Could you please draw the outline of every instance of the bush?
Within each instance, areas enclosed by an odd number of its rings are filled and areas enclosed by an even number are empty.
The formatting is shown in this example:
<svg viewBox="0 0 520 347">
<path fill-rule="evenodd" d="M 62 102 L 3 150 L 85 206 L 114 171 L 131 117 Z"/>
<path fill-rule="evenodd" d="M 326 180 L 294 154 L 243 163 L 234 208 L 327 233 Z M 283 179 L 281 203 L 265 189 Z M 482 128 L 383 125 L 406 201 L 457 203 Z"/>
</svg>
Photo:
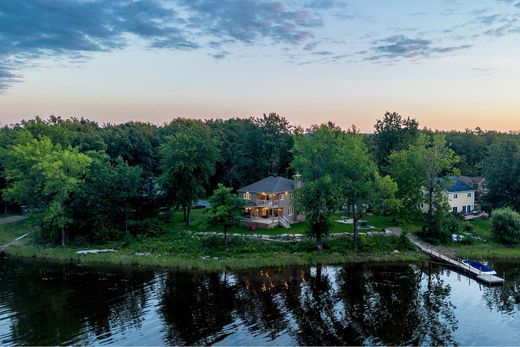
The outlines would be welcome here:
<svg viewBox="0 0 520 347">
<path fill-rule="evenodd" d="M 514 211 L 510 208 L 500 208 L 492 212 L 491 223 L 491 227 L 493 236 L 495 240 L 501 243 L 508 245 L 513 245 L 520 244 L 520 214 Z"/>
<path fill-rule="evenodd" d="M 473 224 L 472 224 L 469 222 L 464 222 L 463 225 L 463 230 L 466 232 L 473 232 L 474 230 Z"/>
<path fill-rule="evenodd" d="M 147 219 L 129 221 L 128 228 L 131 234 L 137 237 L 141 237 L 158 236 L 165 232 L 165 228 L 163 223 L 157 218 L 145 218 Z"/>
</svg>

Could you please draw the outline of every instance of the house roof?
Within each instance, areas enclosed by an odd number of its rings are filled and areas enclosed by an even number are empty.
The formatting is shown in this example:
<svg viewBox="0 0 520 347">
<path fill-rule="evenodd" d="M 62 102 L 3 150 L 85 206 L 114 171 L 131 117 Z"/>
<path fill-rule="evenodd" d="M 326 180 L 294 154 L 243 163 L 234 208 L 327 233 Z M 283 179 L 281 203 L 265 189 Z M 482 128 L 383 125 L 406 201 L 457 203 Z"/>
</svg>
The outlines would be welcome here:
<svg viewBox="0 0 520 347">
<path fill-rule="evenodd" d="M 461 179 L 457 176 L 448 176 L 449 181 L 450 185 L 444 189 L 447 190 L 445 191 L 452 192 L 472 191 L 476 190 L 471 186 L 466 183 Z"/>
<path fill-rule="evenodd" d="M 476 176 L 458 176 L 459 179 L 465 183 L 471 186 L 478 185 L 484 180 L 484 177 Z"/>
<path fill-rule="evenodd" d="M 246 186 L 239 189 L 238 188 L 238 192 L 244 192 L 263 193 L 272 194 L 291 191 L 295 191 L 294 181 L 280 176 L 270 176 L 261 180 Z"/>
</svg>

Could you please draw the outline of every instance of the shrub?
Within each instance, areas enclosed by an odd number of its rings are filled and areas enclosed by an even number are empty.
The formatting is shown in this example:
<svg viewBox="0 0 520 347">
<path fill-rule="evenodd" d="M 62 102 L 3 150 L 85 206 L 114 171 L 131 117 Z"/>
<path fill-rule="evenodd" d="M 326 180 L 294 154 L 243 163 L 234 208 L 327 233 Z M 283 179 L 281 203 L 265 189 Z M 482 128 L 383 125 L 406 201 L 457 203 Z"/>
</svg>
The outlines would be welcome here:
<svg viewBox="0 0 520 347">
<path fill-rule="evenodd" d="M 130 233 L 135 236 L 140 237 L 159 236 L 165 232 L 165 228 L 163 223 L 157 218 L 145 218 L 147 219 L 129 221 L 128 226 Z"/>
<path fill-rule="evenodd" d="M 499 242 L 507 245 L 511 245 L 520 244 L 520 214 L 514 211 L 510 208 L 501 208 L 493 211 L 491 219 L 492 233 L 495 240 Z"/>
<path fill-rule="evenodd" d="M 463 225 L 463 230 L 466 232 L 473 232 L 474 230 L 474 229 L 473 225 L 469 222 L 464 222 Z"/>
</svg>

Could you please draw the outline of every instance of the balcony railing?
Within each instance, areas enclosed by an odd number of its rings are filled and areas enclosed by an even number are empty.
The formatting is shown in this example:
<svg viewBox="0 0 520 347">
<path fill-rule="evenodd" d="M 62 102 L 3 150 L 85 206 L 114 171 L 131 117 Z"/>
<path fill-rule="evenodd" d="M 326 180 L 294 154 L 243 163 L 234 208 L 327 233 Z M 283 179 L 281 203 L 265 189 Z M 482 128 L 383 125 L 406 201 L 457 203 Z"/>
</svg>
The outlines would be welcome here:
<svg viewBox="0 0 520 347">
<path fill-rule="evenodd" d="M 257 199 L 256 202 L 257 206 L 264 207 L 279 207 L 279 201 L 277 200 L 269 200 Z"/>
</svg>

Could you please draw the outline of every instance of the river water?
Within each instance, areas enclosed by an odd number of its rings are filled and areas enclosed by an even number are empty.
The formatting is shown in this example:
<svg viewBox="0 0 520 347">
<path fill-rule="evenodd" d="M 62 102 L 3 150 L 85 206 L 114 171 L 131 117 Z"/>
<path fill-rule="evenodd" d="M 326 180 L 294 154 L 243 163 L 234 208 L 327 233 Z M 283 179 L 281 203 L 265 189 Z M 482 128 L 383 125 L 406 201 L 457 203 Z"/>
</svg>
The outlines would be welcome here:
<svg viewBox="0 0 520 347">
<path fill-rule="evenodd" d="M 251 270 L 213 273 L 176 271 L 154 271 L 137 267 L 132 268 L 67 265 L 57 265 L 44 262 L 0 259 L 0 345 L 55 345 L 60 344 L 129 345 L 196 344 L 247 345 L 427 345 L 451 344 L 472 345 L 518 345 L 520 341 L 520 263 L 498 263 L 492 264 L 500 274 L 505 272 L 507 283 L 502 287 L 489 288 L 453 271 L 433 263 L 387 264 L 364 264 L 340 266 L 266 268 Z"/>
</svg>

